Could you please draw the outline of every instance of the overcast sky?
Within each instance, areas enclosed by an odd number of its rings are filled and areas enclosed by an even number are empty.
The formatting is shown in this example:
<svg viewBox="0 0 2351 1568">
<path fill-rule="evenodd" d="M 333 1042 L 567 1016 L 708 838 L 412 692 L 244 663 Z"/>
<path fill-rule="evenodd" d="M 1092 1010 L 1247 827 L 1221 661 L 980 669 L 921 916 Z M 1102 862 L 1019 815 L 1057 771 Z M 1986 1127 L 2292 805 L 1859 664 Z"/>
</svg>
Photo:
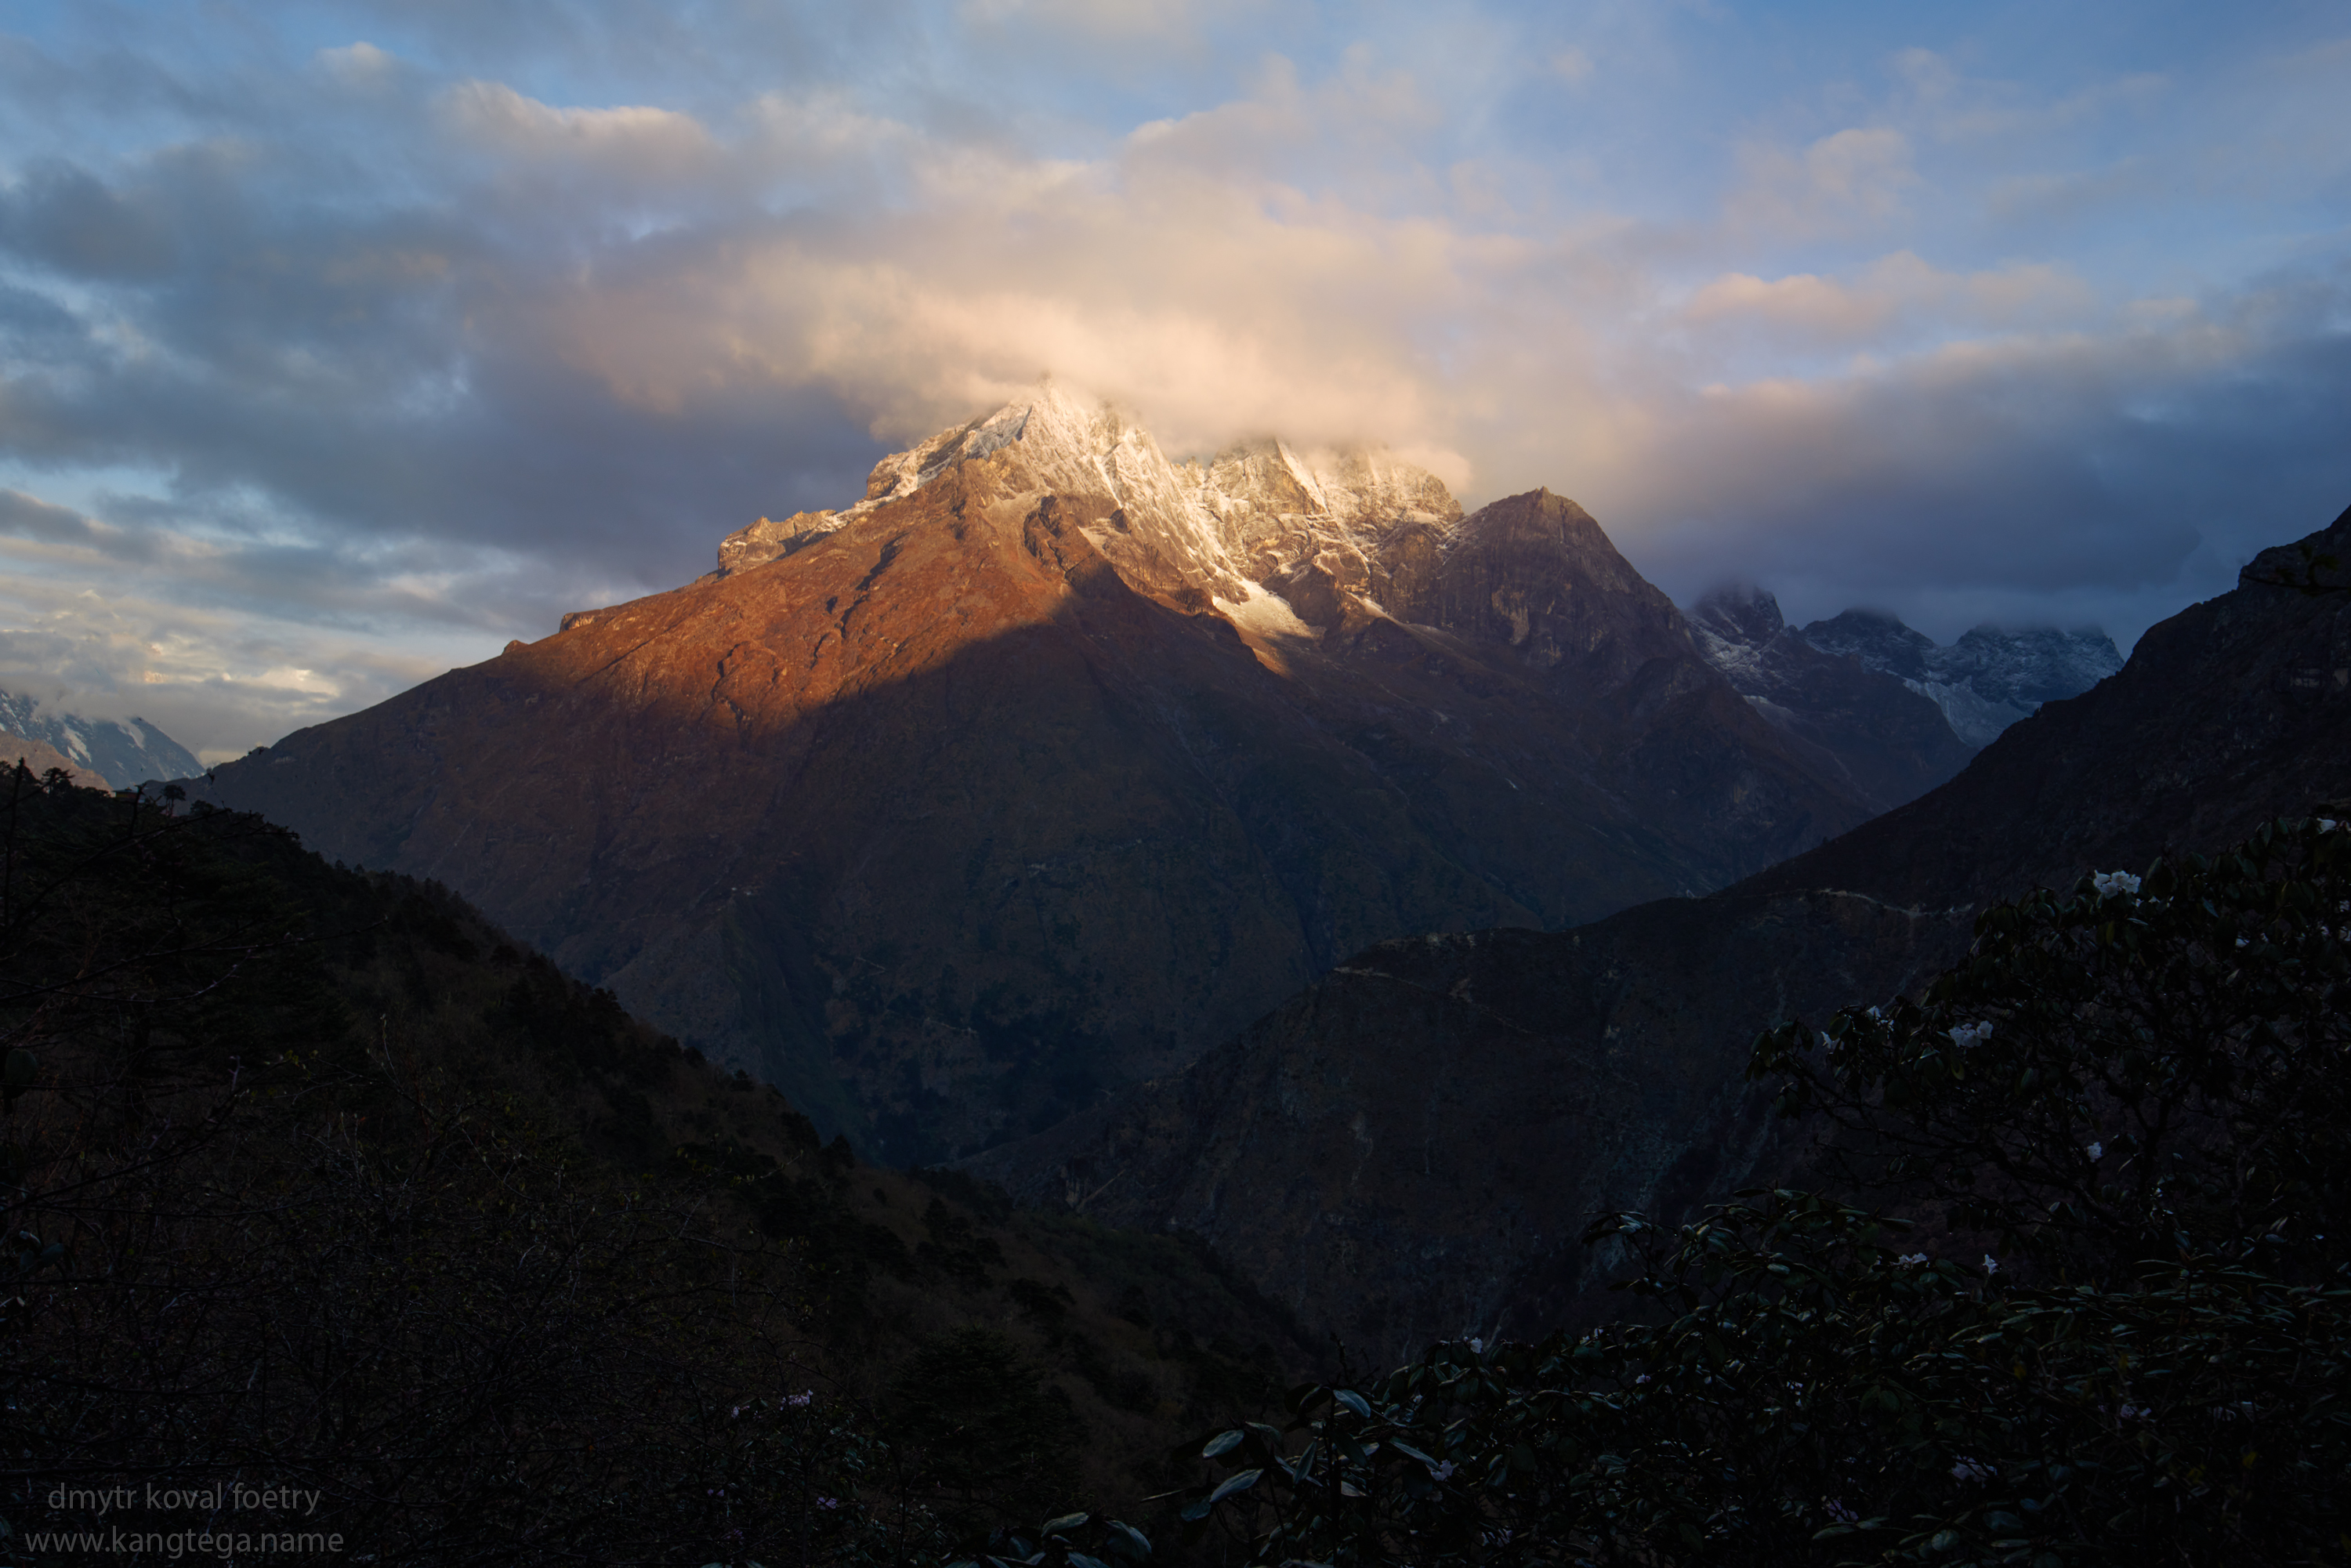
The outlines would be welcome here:
<svg viewBox="0 0 2351 1568">
<path fill-rule="evenodd" d="M 1269 432 L 1301 442 L 1384 441 L 1435 467 L 1470 505 L 1542 484 L 1585 503 L 1639 568 L 1683 601 L 1726 577 L 1761 580 L 1799 621 L 1874 603 L 1947 642 L 1977 621 L 2104 624 L 2118 640 L 2229 584 L 2252 549 L 2322 527 L 2351 500 L 2351 21 L 2341 4 L 1845 4 L 1238 5 L 1211 0 L 866 0 L 858 5 L 618 0 L 132 5 L 0 1 L 0 684 L 100 715 L 144 714 L 213 761 L 550 631 L 561 612 L 674 586 L 707 569 L 717 538 L 755 517 L 852 500 L 878 455 L 998 403 L 1042 372 L 1122 400 L 1179 454 Z"/>
</svg>

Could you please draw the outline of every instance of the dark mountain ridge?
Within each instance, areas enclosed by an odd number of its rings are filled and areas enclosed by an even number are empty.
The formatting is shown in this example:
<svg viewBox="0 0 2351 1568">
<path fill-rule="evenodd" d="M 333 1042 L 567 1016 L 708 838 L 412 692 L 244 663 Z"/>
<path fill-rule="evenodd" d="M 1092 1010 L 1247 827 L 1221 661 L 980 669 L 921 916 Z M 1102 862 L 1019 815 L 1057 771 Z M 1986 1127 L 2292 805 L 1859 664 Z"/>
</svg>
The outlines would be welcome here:
<svg viewBox="0 0 2351 1568">
<path fill-rule="evenodd" d="M 1190 1068 L 1040 1135 L 968 1162 L 1026 1202 L 1072 1204 L 1117 1223 L 1196 1229 L 1280 1301 L 1385 1360 L 1447 1334 L 1530 1332 L 1595 1309 L 1579 1295 L 1614 1261 L 1576 1241 L 1593 1216 L 1635 1207 L 1663 1216 L 1789 1167 L 1802 1151 L 1741 1077 L 1750 1044 L 1763 1026 L 1904 991 L 1967 952 L 1974 911 L 1988 899 L 2240 838 L 2260 821 L 2351 791 L 2351 575 L 2295 563 L 2351 558 L 2351 510 L 2324 531 L 2255 561 L 2238 588 L 2150 629 L 2120 674 L 2011 726 L 1950 783 L 1827 844 L 1705 898 L 1653 903 L 1569 932 L 1498 931 L 1386 942 L 1360 954 Z"/>
<path fill-rule="evenodd" d="M 892 1561 L 943 1562 L 946 1539 L 1085 1507 L 1163 1524 L 1139 1500 L 1168 1488 L 1167 1445 L 1207 1421 L 1271 1416 L 1284 1378 L 1315 1372 L 1318 1347 L 1193 1240 L 1120 1233 L 1072 1216 L 1018 1212 L 954 1173 L 875 1170 L 817 1133 L 774 1089 L 718 1068 L 576 981 L 435 884 L 326 864 L 260 818 L 50 783 L 12 768 L 0 775 L 1 1201 L 12 1279 L 0 1330 L 11 1442 L 0 1531 L 7 1562 L 83 1560 L 99 1545 L 43 1547 L 40 1531 L 225 1530 L 201 1509 L 147 1502 L 142 1477 L 168 1474 L 172 1492 L 269 1480 L 309 1494 L 306 1510 L 246 1502 L 236 1529 L 335 1531 L 381 1563 L 484 1565 L 523 1562 L 849 1561 L 883 1541 Z"/>
</svg>

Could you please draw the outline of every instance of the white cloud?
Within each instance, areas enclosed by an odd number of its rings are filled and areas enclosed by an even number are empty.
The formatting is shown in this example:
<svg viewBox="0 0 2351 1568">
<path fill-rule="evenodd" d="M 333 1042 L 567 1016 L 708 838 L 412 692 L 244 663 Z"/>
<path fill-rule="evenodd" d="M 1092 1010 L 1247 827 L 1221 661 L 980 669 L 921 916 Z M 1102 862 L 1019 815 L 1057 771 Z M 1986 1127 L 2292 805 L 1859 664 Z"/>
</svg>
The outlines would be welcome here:
<svg viewBox="0 0 2351 1568">
<path fill-rule="evenodd" d="M 13 560 L 0 586 L 0 689 L 31 695 L 53 707 L 97 718 L 143 716 L 191 748 L 208 765 L 232 758 L 295 729 L 381 700 L 459 663 L 487 656 L 495 647 L 457 649 L 457 659 L 394 642 L 332 632 L 302 619 L 206 611 L 115 587 L 108 591 L 51 580 Z"/>
<path fill-rule="evenodd" d="M 314 57 L 318 65 L 344 87 L 360 90 L 372 90 L 386 85 L 400 70 L 401 63 L 393 55 L 362 39 L 347 46 L 320 48 Z"/>
<path fill-rule="evenodd" d="M 1920 185 L 1908 137 L 1889 126 L 1850 127 L 1816 140 L 1798 152 L 1774 143 L 1753 143 L 1740 150 L 1742 184 L 1727 199 L 1727 214 L 1733 224 L 1793 236 L 1842 234 L 1881 224 L 1899 214 L 1908 194 Z"/>
<path fill-rule="evenodd" d="M 140 62 L 110 43 L 72 61 L 1 51 L 0 267 L 0 479 L 13 635 L 125 687 L 202 694 L 233 741 L 548 628 L 561 610 L 682 581 L 743 520 L 852 497 L 880 442 L 904 442 L 977 413 L 1046 372 L 1120 398 L 1180 452 L 1275 430 L 1304 444 L 1380 438 L 1419 455 L 1475 500 L 1541 484 L 1575 495 L 1667 585 L 1729 564 L 1802 594 L 1928 605 L 2096 603 L 2124 620 L 2225 574 L 2236 517 L 2273 532 L 2351 470 L 2339 437 L 2344 241 L 2315 197 L 2344 167 L 2325 48 L 2275 49 L 2218 71 L 2038 70 L 2033 46 L 1876 52 L 1873 85 L 1751 70 L 1736 5 L 1592 12 L 1565 38 L 1548 17 L 1357 11 L 1339 34 L 1308 7 L 1036 3 L 723 17 L 590 0 L 527 26 L 494 7 L 365 24 L 385 44 L 324 50 L 284 78 Z M 165 661 L 38 638 L 78 616 Z M 138 472 L 109 495 L 89 474 Z"/>
<path fill-rule="evenodd" d="M 1921 319 L 1944 331 L 2004 330 L 2089 317 L 2097 309 L 2096 295 L 2081 278 L 2052 264 L 2021 264 L 1963 275 L 1938 268 L 1905 249 L 1880 257 L 1848 280 L 1800 273 L 1769 280 L 1743 272 L 1724 273 L 1698 290 L 1682 311 L 1685 323 L 1700 329 L 1717 327 L 1763 329 L 1804 347 L 1844 348 L 1887 338 L 1898 327 Z"/>
<path fill-rule="evenodd" d="M 691 179 L 706 172 L 715 163 L 717 148 L 707 131 L 690 115 L 654 107 L 559 108 L 533 99 L 501 83 L 475 80 L 458 83 L 444 92 L 440 104 L 445 122 L 460 139 L 482 151 L 525 162 L 569 163 L 637 181 Z"/>
</svg>

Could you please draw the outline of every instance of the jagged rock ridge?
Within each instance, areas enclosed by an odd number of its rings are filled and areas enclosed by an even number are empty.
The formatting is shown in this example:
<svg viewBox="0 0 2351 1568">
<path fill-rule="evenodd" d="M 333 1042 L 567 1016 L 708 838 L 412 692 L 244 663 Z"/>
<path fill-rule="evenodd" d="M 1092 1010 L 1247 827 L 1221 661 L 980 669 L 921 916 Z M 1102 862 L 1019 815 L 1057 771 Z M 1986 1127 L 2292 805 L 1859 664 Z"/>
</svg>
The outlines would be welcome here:
<svg viewBox="0 0 2351 1568">
<path fill-rule="evenodd" d="M 332 857 L 440 879 L 669 1031 L 774 1081 L 820 1122 L 892 1162 L 932 1161 L 1045 1126 L 1124 1084 L 1174 1070 L 1366 944 L 1411 932 L 1573 925 L 1648 898 L 1722 885 L 1865 818 L 1844 779 L 1757 715 L 1696 652 L 1682 617 L 1571 500 L 1539 490 L 1465 515 L 1434 477 L 1372 450 L 1310 456 L 1275 441 L 1181 465 L 1118 413 L 1049 389 L 884 461 L 856 504 L 736 536 L 712 575 L 682 589 L 568 617 L 567 629 L 219 768 L 213 798 L 266 812 Z"/>
</svg>

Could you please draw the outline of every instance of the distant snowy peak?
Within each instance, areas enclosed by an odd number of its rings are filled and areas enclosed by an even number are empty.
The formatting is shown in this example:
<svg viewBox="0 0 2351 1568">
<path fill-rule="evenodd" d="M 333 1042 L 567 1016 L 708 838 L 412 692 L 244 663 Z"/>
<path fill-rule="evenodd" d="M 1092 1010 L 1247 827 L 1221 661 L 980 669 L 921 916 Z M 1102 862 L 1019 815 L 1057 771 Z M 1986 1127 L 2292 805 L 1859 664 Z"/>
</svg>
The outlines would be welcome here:
<svg viewBox="0 0 2351 1568">
<path fill-rule="evenodd" d="M 1023 399 L 883 459 L 869 475 L 865 497 L 848 507 L 758 522 L 726 538 L 717 551 L 721 577 L 789 555 L 883 506 L 909 497 L 963 463 L 1002 455 L 1019 486 L 1040 493 L 1107 495 L 1120 510 L 1108 525 L 1088 529 L 1090 538 L 1129 580 L 1152 591 L 1198 594 L 1236 609 L 1280 596 L 1272 620 L 1315 619 L 1315 606 L 1343 588 L 1364 596 L 1378 576 L 1374 558 L 1398 528 L 1452 529 L 1463 510 L 1437 477 L 1374 446 L 1306 454 L 1276 438 L 1229 447 L 1208 462 L 1171 460 L 1150 434 L 1112 405 L 1083 400 L 1048 382 Z"/>
<path fill-rule="evenodd" d="M 201 763 L 182 746 L 143 718 L 133 717 L 125 724 L 110 720 L 91 720 L 74 714 L 43 714 L 37 699 L 0 691 L 0 731 L 44 743 L 70 759 L 73 765 L 103 777 L 113 787 L 125 787 L 152 780 L 191 777 L 203 771 Z"/>
<path fill-rule="evenodd" d="M 1756 586 L 1741 585 L 1715 590 L 1687 612 L 1690 635 L 1698 652 L 1760 715 L 1801 745 L 1819 747 L 1840 768 L 1855 796 L 1877 810 L 1889 810 L 1947 780 L 1961 768 L 1976 748 L 1962 742 L 1938 706 L 1898 677 L 1818 649 L 1787 623 L 1773 594 Z"/>
<path fill-rule="evenodd" d="M 1897 676 L 1942 707 L 1954 730 L 1972 747 L 1980 747 L 2046 702 L 2077 696 L 2122 667 L 2124 659 L 2108 635 L 2096 628 L 2008 630 L 1980 624 L 1946 648 L 1884 612 L 1852 609 L 1833 619 L 1811 622 L 1801 633 L 1812 645 L 1833 654 L 1851 654 L 1867 667 Z"/>
</svg>

